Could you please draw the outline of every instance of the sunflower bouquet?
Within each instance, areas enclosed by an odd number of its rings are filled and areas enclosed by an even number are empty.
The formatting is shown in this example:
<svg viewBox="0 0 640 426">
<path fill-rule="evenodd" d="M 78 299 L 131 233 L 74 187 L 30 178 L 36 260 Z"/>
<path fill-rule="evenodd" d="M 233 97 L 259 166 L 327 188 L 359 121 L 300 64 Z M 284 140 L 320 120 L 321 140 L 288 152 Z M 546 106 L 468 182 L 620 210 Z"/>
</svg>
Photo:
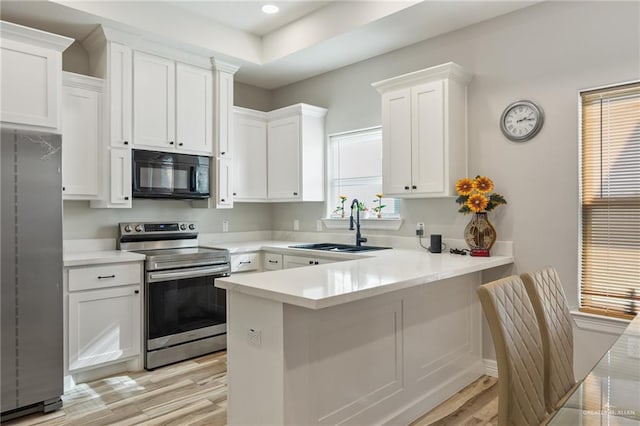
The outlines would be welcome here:
<svg viewBox="0 0 640 426">
<path fill-rule="evenodd" d="M 471 212 L 476 213 L 486 211 L 490 211 L 502 204 L 508 203 L 500 193 L 489 193 L 494 190 L 494 184 L 492 180 L 485 176 L 477 176 L 473 179 L 467 178 L 463 178 L 457 181 L 455 186 L 458 196 L 455 201 L 461 206 L 457 212 L 466 214 Z"/>
</svg>

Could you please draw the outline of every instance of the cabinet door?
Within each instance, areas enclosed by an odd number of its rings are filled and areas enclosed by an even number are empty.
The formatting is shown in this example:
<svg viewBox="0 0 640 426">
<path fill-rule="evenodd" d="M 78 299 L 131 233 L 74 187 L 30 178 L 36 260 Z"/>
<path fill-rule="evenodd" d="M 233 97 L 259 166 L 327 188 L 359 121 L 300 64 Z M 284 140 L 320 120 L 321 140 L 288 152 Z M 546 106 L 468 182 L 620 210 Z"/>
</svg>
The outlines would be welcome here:
<svg viewBox="0 0 640 426">
<path fill-rule="evenodd" d="M 140 285 L 97 290 L 69 293 L 69 346 L 68 350 L 70 371 L 130 357 L 141 354 L 141 308 Z"/>
<path fill-rule="evenodd" d="M 445 176 L 445 148 L 444 125 L 444 93 L 443 88 L 444 82 L 440 80 L 413 87 L 411 96 L 412 100 L 411 112 L 412 128 L 412 193 L 437 194 L 444 192 Z"/>
<path fill-rule="evenodd" d="M 62 162 L 63 197 L 71 199 L 96 199 L 99 194 L 99 159 L 98 154 L 101 141 L 102 95 L 94 91 L 75 87 L 65 87 L 63 88 L 62 103 L 62 131 L 63 135 Z"/>
<path fill-rule="evenodd" d="M 176 139 L 177 149 L 200 154 L 211 155 L 212 151 L 213 92 L 211 71 L 179 63 L 176 66 Z"/>
<path fill-rule="evenodd" d="M 110 145 L 116 147 L 128 146 L 132 140 L 132 50 L 128 47 L 114 42 L 110 42 L 108 47 L 109 51 L 108 87 L 110 132 Z"/>
<path fill-rule="evenodd" d="M 216 159 L 216 172 L 217 176 L 216 183 L 216 208 L 232 208 L 234 199 L 232 193 L 233 177 L 232 179 L 233 167 L 231 159 Z"/>
<path fill-rule="evenodd" d="M 384 93 L 382 99 L 383 143 L 383 192 L 387 195 L 408 194 L 411 190 L 411 164 L 412 160 L 411 143 L 411 92 L 409 88 L 395 91 Z"/>
<path fill-rule="evenodd" d="M 12 40 L 3 39 L 0 44 L 0 71 L 2 100 L 0 108 L 0 121 L 53 128 L 58 128 L 58 97 L 61 68 L 61 54 L 56 51 Z"/>
<path fill-rule="evenodd" d="M 312 257 L 286 255 L 283 256 L 283 269 L 288 269 L 293 268 L 310 266 L 315 264 L 316 259 Z"/>
<path fill-rule="evenodd" d="M 269 122 L 267 139 L 268 143 L 267 157 L 268 183 L 268 198 L 272 200 L 296 200 L 301 199 L 300 182 L 300 116 L 296 116 L 275 120 Z"/>
<path fill-rule="evenodd" d="M 243 201 L 266 200 L 267 196 L 267 127 L 266 122 L 258 119 L 240 118 L 236 116 L 234 120 L 235 133 L 233 166 L 234 178 L 234 201 Z"/>
<path fill-rule="evenodd" d="M 111 148 L 110 153 L 110 200 L 112 204 L 119 205 L 123 207 L 131 207 L 131 150 L 127 148 Z"/>
<path fill-rule="evenodd" d="M 274 253 L 264 253 L 264 262 L 263 269 L 267 271 L 274 270 L 278 270 L 283 269 L 283 255 Z"/>
<path fill-rule="evenodd" d="M 234 102 L 233 97 L 233 75 L 225 72 L 216 71 L 216 109 L 215 113 L 216 124 L 215 122 L 217 135 L 216 139 L 215 156 L 221 158 L 232 158 L 233 154 L 233 143 L 234 137 L 233 133 L 234 129 L 233 124 L 233 106 Z"/>
<path fill-rule="evenodd" d="M 167 59 L 138 52 L 134 52 L 133 81 L 134 79 L 133 96 L 134 112 L 133 116 L 134 144 L 136 146 L 165 150 L 171 150 L 175 148 L 175 63 Z"/>
<path fill-rule="evenodd" d="M 283 269 L 286 269 L 299 267 L 333 263 L 340 260 L 327 258 L 311 257 L 301 256 L 283 255 Z"/>
</svg>

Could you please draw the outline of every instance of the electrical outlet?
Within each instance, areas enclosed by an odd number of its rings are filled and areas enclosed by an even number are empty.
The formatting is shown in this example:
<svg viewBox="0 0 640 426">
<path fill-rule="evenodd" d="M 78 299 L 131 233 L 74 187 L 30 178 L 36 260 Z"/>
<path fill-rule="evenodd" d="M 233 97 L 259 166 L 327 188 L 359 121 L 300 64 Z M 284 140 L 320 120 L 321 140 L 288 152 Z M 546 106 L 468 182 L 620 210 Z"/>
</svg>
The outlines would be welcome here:
<svg viewBox="0 0 640 426">
<path fill-rule="evenodd" d="M 416 228 L 416 235 L 419 236 L 423 236 L 424 234 L 425 224 L 422 222 L 418 222 Z"/>
<path fill-rule="evenodd" d="M 316 222 L 316 230 L 319 232 L 323 231 L 323 224 L 322 220 L 319 220 L 319 218 Z"/>
<path fill-rule="evenodd" d="M 229 220 L 223 220 L 222 225 L 222 232 L 229 232 Z"/>
<path fill-rule="evenodd" d="M 247 330 L 247 340 L 249 344 L 256 346 L 260 346 L 261 344 L 261 330 L 251 328 Z"/>
<path fill-rule="evenodd" d="M 299 220 L 297 219 L 296 218 L 293 222 L 293 229 L 294 231 L 298 231 L 300 226 Z"/>
</svg>

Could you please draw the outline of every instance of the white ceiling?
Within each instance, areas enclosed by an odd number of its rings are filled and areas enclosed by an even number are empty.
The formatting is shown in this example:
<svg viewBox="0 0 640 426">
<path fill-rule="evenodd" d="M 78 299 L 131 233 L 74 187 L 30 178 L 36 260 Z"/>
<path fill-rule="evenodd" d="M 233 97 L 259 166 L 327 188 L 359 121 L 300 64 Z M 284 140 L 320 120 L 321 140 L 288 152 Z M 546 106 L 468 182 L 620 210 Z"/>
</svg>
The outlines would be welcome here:
<svg viewBox="0 0 640 426">
<path fill-rule="evenodd" d="M 188 1 L 166 1 L 168 4 L 207 18 L 224 25 L 259 36 L 263 36 L 327 5 L 331 1 L 246 1 L 242 0 L 230 1 Z M 272 15 L 267 15 L 260 10 L 264 4 L 273 4 L 279 7 L 279 13 Z"/>
<path fill-rule="evenodd" d="M 179 1 L 144 0 L 130 1 L 74 0 L 1 0 L 0 17 L 5 20 L 83 40 L 99 23 L 182 48 L 196 54 L 214 57 L 240 66 L 235 80 L 269 89 L 273 89 L 388 52 L 414 43 L 532 5 L 540 0 L 508 0 L 500 1 L 478 0 L 442 0 L 436 1 L 403 0 L 257 1 Z M 259 9 L 265 2 L 280 6 L 281 12 L 275 15 L 264 15 Z"/>
</svg>

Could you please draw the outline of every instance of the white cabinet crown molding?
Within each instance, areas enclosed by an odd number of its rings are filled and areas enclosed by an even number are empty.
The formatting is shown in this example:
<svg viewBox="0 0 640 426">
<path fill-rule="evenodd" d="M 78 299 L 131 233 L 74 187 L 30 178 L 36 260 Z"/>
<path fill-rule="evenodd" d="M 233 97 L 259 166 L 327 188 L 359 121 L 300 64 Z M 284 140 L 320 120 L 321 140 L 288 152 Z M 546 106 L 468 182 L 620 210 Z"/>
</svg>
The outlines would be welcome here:
<svg viewBox="0 0 640 426">
<path fill-rule="evenodd" d="M 81 43 L 86 50 L 90 52 L 97 49 L 107 41 L 120 43 L 126 46 L 134 46 L 140 35 L 102 25 L 99 25 L 96 29 L 91 32 Z"/>
<path fill-rule="evenodd" d="M 234 114 L 239 117 L 256 119 L 263 120 L 267 120 L 267 112 L 260 111 L 246 108 L 243 107 L 233 106 Z"/>
<path fill-rule="evenodd" d="M 267 120 L 273 120 L 290 116 L 293 114 L 302 114 L 306 116 L 310 116 L 322 118 L 322 117 L 326 116 L 328 110 L 325 108 L 302 103 L 297 104 L 281 108 L 267 112 Z"/>
<path fill-rule="evenodd" d="M 399 89 L 412 86 L 416 84 L 431 81 L 446 79 L 453 80 L 465 85 L 471 81 L 473 75 L 454 62 L 450 62 L 440 65 L 416 71 L 380 81 L 371 84 L 378 92 L 382 93 L 394 89 Z"/>
<path fill-rule="evenodd" d="M 12 23 L 5 21 L 0 21 L 0 37 L 33 45 L 62 52 L 74 42 L 73 38 L 63 36 Z"/>
<path fill-rule="evenodd" d="M 104 80 L 100 78 L 87 76 L 85 75 L 64 71 L 62 72 L 63 78 L 63 85 L 68 87 L 72 87 L 96 91 L 96 92 L 103 93 L 104 91 Z"/>
<path fill-rule="evenodd" d="M 236 65 L 211 57 L 210 62 L 214 70 L 228 73 L 233 75 L 238 71 L 240 67 Z"/>
</svg>

